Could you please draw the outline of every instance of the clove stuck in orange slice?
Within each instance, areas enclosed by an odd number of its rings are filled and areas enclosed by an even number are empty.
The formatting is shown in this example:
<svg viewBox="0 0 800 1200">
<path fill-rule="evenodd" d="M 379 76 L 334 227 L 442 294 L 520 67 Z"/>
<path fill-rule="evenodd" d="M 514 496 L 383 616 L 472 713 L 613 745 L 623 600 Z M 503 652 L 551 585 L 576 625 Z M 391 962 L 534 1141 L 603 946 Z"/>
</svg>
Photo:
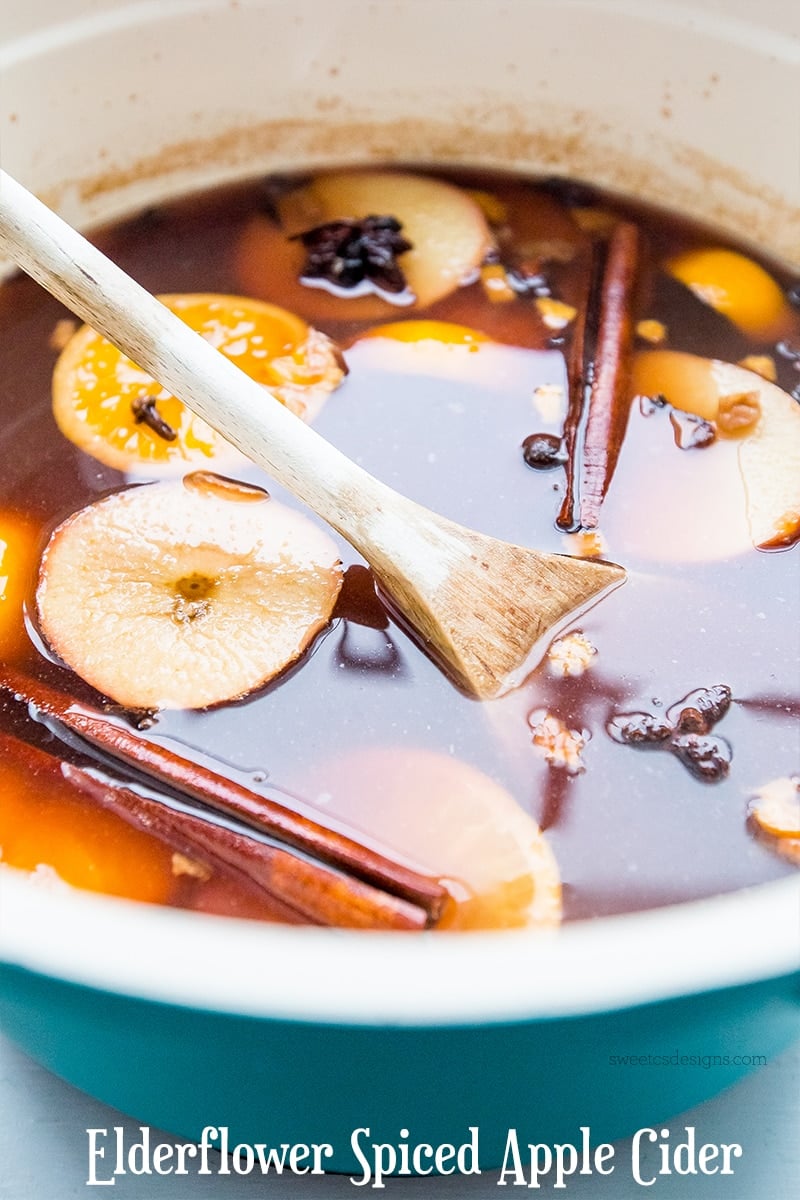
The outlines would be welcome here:
<svg viewBox="0 0 800 1200">
<path fill-rule="evenodd" d="M 124 472 L 158 474 L 188 466 L 215 465 L 224 457 L 237 462 L 237 452 L 215 431 L 92 328 L 84 324 L 69 340 L 55 366 L 52 385 L 54 418 L 61 432 L 81 449 L 108 466 Z M 347 371 L 340 353 L 330 339 L 287 310 L 256 300 L 236 296 L 200 293 L 159 296 L 160 301 L 253 379 L 264 386 L 301 419 L 311 422 L 328 396 L 342 381 Z"/>
</svg>

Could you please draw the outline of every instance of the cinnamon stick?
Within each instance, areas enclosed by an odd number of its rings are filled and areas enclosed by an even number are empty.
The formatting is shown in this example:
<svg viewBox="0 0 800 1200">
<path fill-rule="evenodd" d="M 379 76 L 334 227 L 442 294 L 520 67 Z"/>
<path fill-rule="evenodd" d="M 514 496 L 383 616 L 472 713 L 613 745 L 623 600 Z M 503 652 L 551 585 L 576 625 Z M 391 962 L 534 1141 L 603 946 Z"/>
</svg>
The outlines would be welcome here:
<svg viewBox="0 0 800 1200">
<path fill-rule="evenodd" d="M 564 447 L 567 454 L 565 492 L 556 521 L 558 527 L 569 532 L 575 532 L 580 526 L 576 516 L 576 506 L 579 483 L 578 468 L 582 460 L 585 423 L 592 378 L 603 276 L 606 262 L 606 246 L 596 239 L 592 244 L 584 304 L 580 308 L 573 326 L 569 352 L 568 377 L 568 406 L 562 434 Z"/>
<path fill-rule="evenodd" d="M 155 741 L 148 740 L 125 725 L 110 720 L 97 711 L 73 702 L 70 697 L 6 665 L 0 666 L 0 687 L 73 733 L 113 760 L 157 781 L 227 817 L 231 817 L 272 838 L 342 872 L 349 879 L 369 884 L 425 910 L 429 926 L 437 921 L 448 897 L 445 888 L 438 882 L 296 812 L 272 798 L 256 792 L 176 753 Z"/>
<path fill-rule="evenodd" d="M 640 235 L 636 225 L 622 220 L 614 227 L 606 249 L 596 242 L 587 303 L 574 331 L 571 353 L 570 401 L 563 435 L 568 454 L 567 490 L 557 519 L 558 526 L 568 530 L 597 528 L 600 511 L 616 467 L 627 423 L 632 396 L 629 385 L 634 335 L 633 305 L 638 273 Z M 579 488 L 575 484 L 579 472 Z M 578 514 L 576 520 L 576 490 Z"/>
<path fill-rule="evenodd" d="M 633 307 L 639 256 L 639 230 L 633 223 L 619 222 L 610 238 L 601 292 L 600 315 L 584 444 L 580 507 L 580 524 L 585 529 L 597 528 L 601 507 L 615 470 L 626 429 L 632 397 L 629 385 L 634 334 Z"/>
<path fill-rule="evenodd" d="M 167 802 L 142 795 L 70 763 L 60 763 L 60 776 L 90 801 L 152 835 L 186 857 L 200 861 L 266 895 L 282 914 L 297 915 L 312 923 L 347 928 L 418 930 L 425 928 L 429 920 L 425 910 L 402 899 L 346 876 L 325 864 L 307 858 L 292 850 L 259 839 L 243 829 L 216 823 L 201 814 L 171 807 Z M 12 735 L 0 733 L 0 756 L 14 757 L 35 775 L 57 761 L 52 756 Z"/>
</svg>

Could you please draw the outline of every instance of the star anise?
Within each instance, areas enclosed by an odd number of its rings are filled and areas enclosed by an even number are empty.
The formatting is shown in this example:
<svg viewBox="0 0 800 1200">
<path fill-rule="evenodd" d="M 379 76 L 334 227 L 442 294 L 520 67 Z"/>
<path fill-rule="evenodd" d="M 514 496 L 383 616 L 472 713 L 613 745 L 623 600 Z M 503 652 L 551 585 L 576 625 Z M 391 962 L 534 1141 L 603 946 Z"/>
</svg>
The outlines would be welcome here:
<svg viewBox="0 0 800 1200">
<path fill-rule="evenodd" d="M 301 282 L 323 282 L 343 290 L 358 289 L 359 295 L 368 289 L 395 297 L 409 290 L 406 278 L 397 261 L 398 257 L 412 248 L 412 244 L 401 234 L 402 225 L 395 217 L 370 215 L 359 221 L 341 219 L 317 226 L 296 236 L 307 250 L 307 257 L 300 275 Z"/>
</svg>

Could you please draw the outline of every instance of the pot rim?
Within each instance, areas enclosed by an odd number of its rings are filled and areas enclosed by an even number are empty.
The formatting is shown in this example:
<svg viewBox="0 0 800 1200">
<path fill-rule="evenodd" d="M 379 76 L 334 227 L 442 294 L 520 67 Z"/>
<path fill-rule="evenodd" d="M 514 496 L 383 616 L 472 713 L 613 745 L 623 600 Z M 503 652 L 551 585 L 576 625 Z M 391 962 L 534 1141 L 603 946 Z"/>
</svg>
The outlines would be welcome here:
<svg viewBox="0 0 800 1200">
<path fill-rule="evenodd" d="M 546 932 L 387 934 L 275 926 L 162 908 L 77 891 L 62 884 L 47 885 L 0 866 L 0 961 L 57 979 L 120 995 L 265 1019 L 288 1019 L 347 1024 L 418 1026 L 543 1019 L 600 1012 L 787 975 L 800 969 L 800 877 L 791 877 L 730 894 L 649 911 L 584 921 Z M 795 34 L 762 29 L 748 17 L 715 11 L 701 15 L 681 1 L 643 6 L 627 0 L 573 0 L 573 7 L 594 7 L 638 17 L 646 6 L 648 19 L 662 26 L 714 33 L 722 40 L 756 50 L 764 61 L 800 63 L 800 45 Z M 179 10 L 180 6 L 120 2 L 58 26 L 0 42 L 7 65 L 50 49 L 56 34 L 72 41 L 89 32 Z M 221 7 L 221 0 L 196 0 L 195 7 Z"/>
<path fill-rule="evenodd" d="M 269 926 L 256 922 L 169 909 L 82 892 L 60 883 L 51 885 L 6 867 L 0 870 L 0 961 L 60 980 L 134 998 L 258 1018 L 349 1025 L 417 1027 L 539 1020 L 609 1011 L 788 975 L 800 970 L 800 877 L 793 876 L 733 893 L 649 911 L 575 922 L 554 931 L 530 931 L 406 934 Z"/>
</svg>

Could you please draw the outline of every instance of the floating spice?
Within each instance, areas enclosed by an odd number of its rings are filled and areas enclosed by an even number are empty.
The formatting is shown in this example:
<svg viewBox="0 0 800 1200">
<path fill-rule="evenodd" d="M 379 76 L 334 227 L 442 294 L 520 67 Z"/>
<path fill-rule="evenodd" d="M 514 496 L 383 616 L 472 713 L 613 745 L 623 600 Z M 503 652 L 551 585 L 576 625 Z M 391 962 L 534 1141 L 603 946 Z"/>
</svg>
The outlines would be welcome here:
<svg viewBox="0 0 800 1200">
<path fill-rule="evenodd" d="M 546 762 L 552 766 L 563 769 L 569 774 L 579 774 L 585 770 L 581 755 L 589 736 L 585 732 L 570 729 L 562 719 L 545 709 L 539 709 L 529 713 L 528 723 L 531 728 L 533 744 L 543 752 Z"/>
<path fill-rule="evenodd" d="M 694 414 L 675 409 L 671 409 L 669 416 L 673 431 L 676 446 L 681 450 L 698 449 L 704 448 L 712 444 L 716 439 L 716 430 L 712 423 Z"/>
<path fill-rule="evenodd" d="M 577 311 L 575 307 L 551 297 L 538 295 L 535 302 L 540 315 L 547 328 L 555 330 L 565 329 L 577 316 Z"/>
<path fill-rule="evenodd" d="M 555 435 L 543 433 L 536 433 L 525 438 L 522 444 L 523 457 L 526 465 L 536 470 L 550 470 L 563 465 L 566 459 L 561 438 Z"/>
<path fill-rule="evenodd" d="M 640 320 L 636 326 L 636 336 L 652 345 L 661 345 L 667 340 L 668 332 L 666 327 L 663 322 L 653 318 Z"/>
<path fill-rule="evenodd" d="M 716 423 L 716 428 L 720 435 L 728 437 L 737 437 L 752 432 L 761 418 L 761 406 L 757 390 L 721 396 Z"/>
<path fill-rule="evenodd" d="M 595 241 L 589 278 L 587 302 L 574 326 L 570 358 L 570 400 L 563 434 L 568 456 L 566 493 L 555 524 L 567 531 L 597 528 L 600 510 L 614 473 L 625 432 L 631 401 L 629 381 L 634 333 L 632 310 L 638 274 L 640 234 L 632 223 L 624 221 L 615 226 L 607 246 Z"/>
<path fill-rule="evenodd" d="M 739 365 L 746 369 L 750 370 L 771 382 L 777 382 L 777 370 L 774 358 L 769 355 L 755 354 L 745 356 L 740 360 Z"/>
<path fill-rule="evenodd" d="M 668 746 L 691 772 L 702 780 L 709 782 L 717 782 L 727 775 L 732 757 L 731 747 L 725 740 L 714 736 L 692 732 L 674 734 Z"/>
<path fill-rule="evenodd" d="M 498 262 L 484 264 L 481 268 L 480 273 L 481 283 L 486 297 L 493 303 L 506 303 L 512 301 L 516 298 L 516 293 L 508 279 L 505 268 Z"/>
<path fill-rule="evenodd" d="M 365 284 L 379 294 L 387 294 L 395 300 L 405 292 L 412 299 L 405 276 L 397 261 L 400 256 L 414 247 L 401 233 L 402 225 L 393 215 L 369 216 L 360 221 L 343 219 L 322 224 L 295 236 L 295 240 L 300 240 L 308 253 L 300 275 L 300 282 L 329 284 L 337 290 L 363 292 Z"/>
<path fill-rule="evenodd" d="M 701 714 L 704 721 L 704 730 L 709 730 L 723 718 L 729 710 L 732 699 L 731 689 L 726 685 L 716 685 L 710 688 L 704 688 L 696 690 L 679 702 L 680 708 L 677 719 L 678 726 L 682 716 L 690 709 L 697 711 Z M 672 717 L 672 713 L 679 707 L 676 705 L 668 711 L 668 717 Z"/>
<path fill-rule="evenodd" d="M 8 666 L 0 668 L 0 690 L 31 707 L 39 719 L 63 735 L 79 737 L 89 753 L 94 752 L 221 816 L 245 827 L 241 832 L 229 831 L 226 825 L 199 816 L 164 808 L 124 787 L 113 786 L 83 771 L 73 782 L 108 806 L 130 814 L 139 823 L 161 828 L 165 837 L 181 854 L 206 861 L 215 857 L 235 868 L 242 857 L 268 864 L 269 870 L 261 884 L 279 901 L 298 907 L 297 887 L 304 894 L 303 911 L 321 924 L 372 923 L 377 927 L 422 928 L 436 923 L 447 897 L 439 882 L 393 861 L 347 837 L 289 809 L 278 800 L 253 791 L 199 763 L 185 759 L 158 742 L 145 739 L 123 724 L 112 721 L 96 710 L 73 703 L 69 696 Z M 247 836 L 247 829 L 270 839 L 269 843 Z M 352 921 L 343 921 L 341 912 L 350 905 Z M 293 874 L 292 862 L 299 864 Z"/>
<path fill-rule="evenodd" d="M 774 837 L 800 838 L 800 774 L 775 779 L 757 789 L 749 805 L 749 814 L 762 831 Z"/>
<path fill-rule="evenodd" d="M 79 326 L 77 320 L 70 318 L 60 318 L 56 322 L 48 339 L 48 345 L 53 349 L 59 352 L 63 350 Z"/>
<path fill-rule="evenodd" d="M 730 706 L 732 695 L 728 685 L 716 685 L 710 688 L 697 689 L 670 708 L 665 716 L 650 712 L 634 712 L 614 715 L 607 725 L 607 732 L 617 743 L 638 748 L 665 749 L 671 752 L 698 778 L 706 782 L 718 782 L 727 775 L 732 759 L 732 749 L 727 741 L 710 733 L 714 725 L 724 717 Z"/>
<path fill-rule="evenodd" d="M 672 737 L 673 729 L 671 724 L 659 716 L 645 712 L 634 712 L 615 716 L 608 724 L 607 731 L 613 740 L 626 745 L 640 747 L 657 747 Z"/>
<path fill-rule="evenodd" d="M 597 649 L 589 639 L 580 631 L 574 631 L 553 642 L 547 655 L 551 671 L 555 674 L 565 677 L 574 677 L 582 675 L 591 665 L 594 658 L 597 654 Z"/>
<path fill-rule="evenodd" d="M 165 441 L 171 442 L 176 440 L 178 434 L 161 415 L 156 406 L 156 397 L 149 395 L 144 395 L 134 398 L 131 403 L 135 424 L 144 424 Z"/>
<path fill-rule="evenodd" d="M 600 532 L 596 531 L 582 531 L 566 534 L 563 539 L 565 552 L 575 557 L 591 559 L 604 558 L 608 552 L 608 548 L 606 540 Z"/>
</svg>

